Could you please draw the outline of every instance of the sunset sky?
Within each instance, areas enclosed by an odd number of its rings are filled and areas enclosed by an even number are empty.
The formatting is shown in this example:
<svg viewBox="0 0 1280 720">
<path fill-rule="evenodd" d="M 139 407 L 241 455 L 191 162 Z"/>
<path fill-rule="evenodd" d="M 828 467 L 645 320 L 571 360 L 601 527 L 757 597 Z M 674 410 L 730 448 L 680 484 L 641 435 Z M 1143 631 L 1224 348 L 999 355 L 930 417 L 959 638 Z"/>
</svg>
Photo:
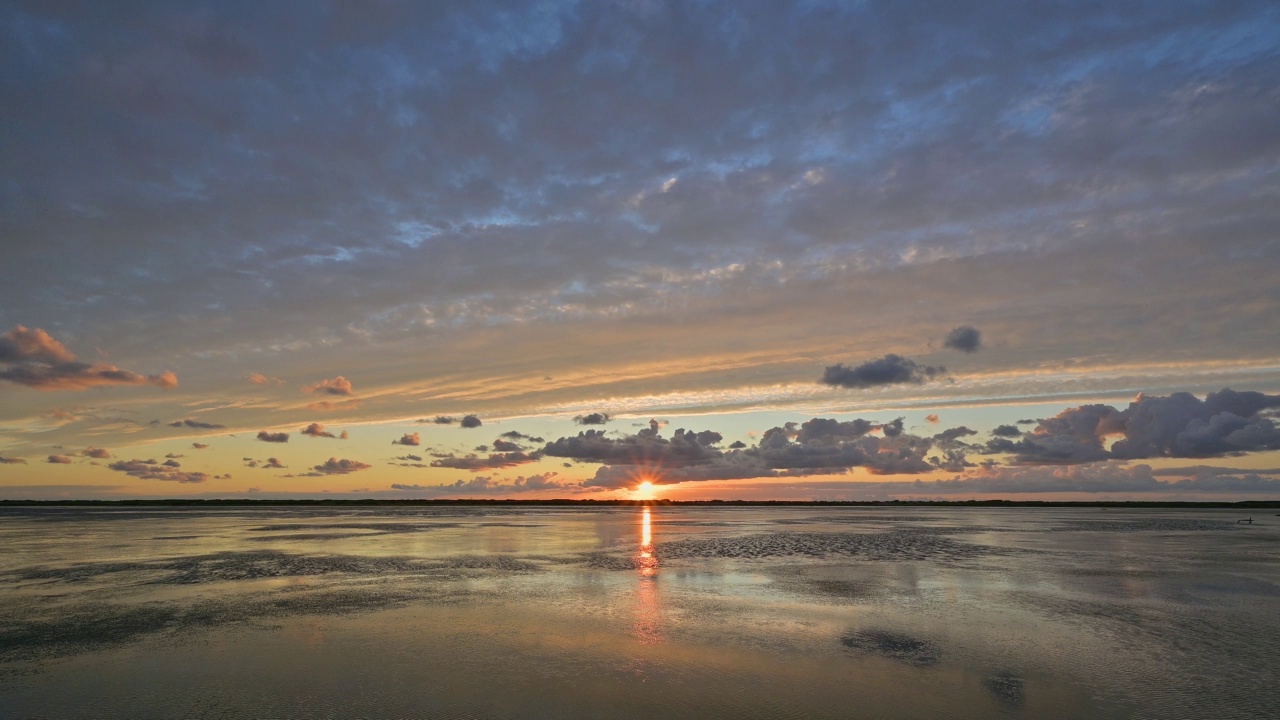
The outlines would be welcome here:
<svg viewBox="0 0 1280 720">
<path fill-rule="evenodd" d="M 245 497 L 636 497 L 640 480 L 672 499 L 1280 499 L 1280 8 L 1273 2 L 1048 3 L 818 2 L 308 2 L 0 2 L 0 498 Z"/>
</svg>

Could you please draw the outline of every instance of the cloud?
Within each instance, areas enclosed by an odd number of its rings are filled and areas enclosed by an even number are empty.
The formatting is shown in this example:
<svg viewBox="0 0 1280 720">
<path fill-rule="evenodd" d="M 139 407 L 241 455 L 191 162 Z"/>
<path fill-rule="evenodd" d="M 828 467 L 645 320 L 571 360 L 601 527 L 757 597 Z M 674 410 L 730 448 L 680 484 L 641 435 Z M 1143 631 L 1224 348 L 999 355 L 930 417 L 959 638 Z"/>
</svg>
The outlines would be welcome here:
<svg viewBox="0 0 1280 720">
<path fill-rule="evenodd" d="M 43 329 L 29 329 L 21 325 L 18 325 L 0 337 L 0 363 L 36 362 L 52 365 L 75 363 L 76 357 Z"/>
<path fill-rule="evenodd" d="M 289 439 L 289 434 L 284 432 L 271 433 L 264 430 L 258 432 L 256 436 L 257 439 L 264 442 L 277 443 L 287 443 Z"/>
<path fill-rule="evenodd" d="M 450 416 L 438 415 L 431 419 L 420 419 L 416 422 L 423 424 L 430 423 L 440 425 L 449 425 L 456 422 L 456 418 Z"/>
<path fill-rule="evenodd" d="M 167 459 L 160 465 L 167 467 L 174 468 L 178 468 L 182 466 L 177 460 L 173 459 Z"/>
<path fill-rule="evenodd" d="M 253 372 L 248 375 L 248 381 L 253 384 L 260 385 L 284 385 L 285 381 L 276 377 L 267 376 L 261 373 Z"/>
<path fill-rule="evenodd" d="M 338 439 L 338 436 L 324 430 L 324 426 L 319 423 L 312 423 L 299 431 L 300 434 L 315 438 L 323 438 Z M 344 430 L 342 439 L 346 439 L 346 433 Z"/>
<path fill-rule="evenodd" d="M 206 449 L 210 446 L 208 444 L 197 442 L 193 442 L 191 446 L 195 449 Z"/>
<path fill-rule="evenodd" d="M 391 441 L 393 445 L 415 446 L 420 446 L 420 434 L 416 432 L 412 433 L 405 433 L 398 439 Z"/>
<path fill-rule="evenodd" d="M 0 379 L 43 390 L 75 390 L 101 386 L 124 385 L 128 386 L 151 385 L 167 389 L 178 386 L 176 375 L 170 372 L 147 376 L 123 370 L 108 364 L 69 363 L 60 365 L 44 365 L 32 363 L 23 363 L 0 369 Z"/>
<path fill-rule="evenodd" d="M 543 437 L 536 437 L 512 430 L 502 433 L 500 437 L 510 440 L 517 441 L 521 440 L 530 442 L 539 443 L 545 442 Z"/>
<path fill-rule="evenodd" d="M 190 484 L 201 483 L 209 479 L 208 474 L 201 472 L 186 472 L 171 466 L 166 466 L 158 463 L 154 460 L 142 460 L 134 459 L 126 461 L 122 460 L 107 465 L 108 469 L 119 472 L 123 472 L 130 476 L 138 478 Z"/>
<path fill-rule="evenodd" d="M 932 469 L 925 457 L 932 444 L 929 439 L 906 434 L 901 429 L 901 419 L 888 423 L 874 423 L 861 419 L 845 422 L 830 419 L 814 418 L 800 425 L 793 442 L 788 427 L 776 427 L 764 433 L 756 447 L 737 451 L 767 468 L 791 471 L 833 470 L 842 471 L 855 467 L 862 467 L 875 474 L 889 474 L 927 471 Z M 884 438 L 869 434 L 873 428 L 884 432 Z"/>
<path fill-rule="evenodd" d="M 607 424 L 611 419 L 608 414 L 597 412 L 593 412 L 588 414 L 575 416 L 572 422 L 582 425 L 600 425 Z"/>
<path fill-rule="evenodd" d="M 355 460 L 341 459 L 331 458 L 324 463 L 313 467 L 315 471 L 327 475 L 342 474 L 346 474 L 367 469 L 372 466 Z"/>
<path fill-rule="evenodd" d="M 494 440 L 492 446 L 493 450 L 499 452 L 517 452 L 526 449 L 517 443 L 504 440 L 501 437 Z"/>
<path fill-rule="evenodd" d="M 1280 407 L 1280 395 L 1271 396 L 1249 391 L 1241 392 L 1224 389 L 1216 393 L 1209 393 L 1203 401 L 1188 393 L 1175 393 L 1167 397 L 1141 395 L 1113 421 L 1118 427 L 1100 426 L 1100 431 L 1119 430 L 1125 435 L 1111 447 L 1113 455 L 1118 458 L 1175 457 L 1211 457 L 1248 452 L 1280 449 L 1280 429 L 1275 420 L 1261 415 L 1262 410 Z"/>
<path fill-rule="evenodd" d="M 391 488 L 396 491 L 423 493 L 434 495 L 457 494 L 488 495 L 498 495 L 553 490 L 564 490 L 572 492 L 580 492 L 584 490 L 582 485 L 561 480 L 555 471 L 528 476 L 519 476 L 509 481 L 489 476 L 480 476 L 468 479 L 459 479 L 453 483 L 434 485 L 408 484 L 392 484 Z"/>
<path fill-rule="evenodd" d="M 401 456 L 397 456 L 393 459 L 409 462 L 414 462 L 419 463 L 423 461 L 423 457 L 418 455 L 412 454 L 408 454 Z"/>
<path fill-rule="evenodd" d="M 650 427 L 639 431 L 634 435 L 612 438 L 607 436 L 605 431 L 586 430 L 573 437 L 564 437 L 546 445 L 542 453 L 552 457 L 570 458 L 582 462 L 634 465 L 652 465 L 667 468 L 704 463 L 720 456 L 720 451 L 709 447 L 722 439 L 718 433 L 707 431 L 696 433 L 678 429 L 670 439 L 658 435 L 658 423 L 651 421 Z"/>
<path fill-rule="evenodd" d="M 258 23 L 232 8 L 196 23 L 221 51 L 212 54 L 161 7 L 108 23 L 41 5 L 38 16 L 75 44 L 46 37 L 13 57 L 12 71 L 29 82 L 5 85 L 13 126 L 26 128 L 13 192 L 35 204 L 5 214 L 9 236 L 29 238 L 30 259 L 3 292 L 6 317 L 41 317 L 51 288 L 88 303 L 63 318 L 80 336 L 128 302 L 136 323 L 137 341 L 186 353 L 247 347 L 263 353 L 335 354 L 354 345 L 399 367 L 424 349 L 400 333 L 440 332 L 432 356 L 472 358 L 469 383 L 529 347 L 503 340 L 481 350 L 450 341 L 455 326 L 531 323 L 553 348 L 581 337 L 581 356 L 600 364 L 599 348 L 630 332 L 634 352 L 678 358 L 741 333 L 735 318 L 753 318 L 742 356 L 778 342 L 779 314 L 794 337 L 875 335 L 928 307 L 947 315 L 1019 326 L 1027 348 L 1041 348 L 1033 360 L 1102 347 L 1156 357 L 1177 344 L 1200 360 L 1227 346 L 1254 357 L 1273 357 L 1275 297 L 1256 291 L 1277 268 L 1274 203 L 1238 181 L 1274 157 L 1271 55 L 1267 43 L 1229 40 L 1269 36 L 1276 22 L 1264 3 L 1096 6 L 954 17 L 907 4 L 844 4 L 837 10 L 781 3 L 737 16 L 723 4 L 633 15 L 636 3 L 527 4 L 498 11 L 473 2 L 442 23 L 404 6 L 354 19 L 339 13 L 322 32 L 273 33 L 284 10 L 267 10 Z M 684 340 L 655 351 L 635 328 L 679 308 Z M 1183 327 L 1204 328 L 1193 344 L 1169 331 L 1183 310 L 1193 310 Z M 1134 297 L 1161 309 L 1144 328 L 1135 323 Z M 598 346 L 575 320 L 608 317 Z M 449 83 L 404 77 L 403 67 L 437 69 Z M 1147 264 L 1121 283 L 1115 256 Z M 124 142 L 139 137 L 129 163 L 114 162 Z M 106 278 L 137 277 L 126 291 L 100 285 Z M 332 71 L 317 77 L 296 57 L 308 57 Z M 579 368 L 542 366 L 561 383 Z M 149 27 L 147 44 L 122 41 L 138 27 Z M 1221 281 L 1237 268 L 1251 271 L 1233 288 Z M 279 91 L 268 104 L 258 95 L 266 84 Z M 1200 264 L 1206 242 L 1221 250 Z M 1143 336 L 1120 347 L 1126 330 Z M 536 263 L 516 256 L 536 247 Z"/>
<path fill-rule="evenodd" d="M 1006 424 L 995 427 L 991 432 L 992 436 L 1007 438 L 1018 437 L 1022 435 L 1022 430 L 1015 425 Z"/>
<path fill-rule="evenodd" d="M 1175 393 L 1169 396 L 1140 395 L 1123 411 L 1104 404 L 1091 404 L 1065 410 L 1054 417 L 1041 420 L 1034 429 L 1016 441 L 997 437 L 987 443 L 987 452 L 1012 454 L 1015 465 L 1074 464 L 1110 459 L 1140 459 L 1157 457 L 1206 458 L 1280 449 L 1280 426 L 1261 411 L 1280 406 L 1280 396 L 1224 389 L 1201 400 L 1188 393 Z M 1108 449 L 1104 442 L 1117 437 Z"/>
<path fill-rule="evenodd" d="M 882 358 L 868 361 L 856 367 L 847 367 L 842 364 L 827 367 L 819 383 L 853 389 L 862 389 L 881 386 L 908 384 L 920 384 L 946 373 L 945 367 L 921 365 L 914 361 L 896 354 L 887 354 Z"/>
<path fill-rule="evenodd" d="M 167 371 L 159 374 L 146 376 L 103 363 L 81 363 L 61 344 L 41 329 L 29 329 L 19 324 L 0 337 L 0 363 L 5 365 L 0 371 L 0 379 L 44 390 L 67 390 L 116 385 L 152 385 L 166 389 L 176 387 L 178 383 L 176 375 Z"/>
<path fill-rule="evenodd" d="M 938 424 L 940 421 L 939 415 L 935 413 L 933 414 L 929 414 L 924 417 L 927 423 L 934 424 Z"/>
<path fill-rule="evenodd" d="M 67 408 L 54 408 L 48 411 L 48 416 L 60 422 L 67 423 L 78 421 L 83 417 L 80 410 Z"/>
<path fill-rule="evenodd" d="M 1232 472 L 1207 474 L 1180 480 L 1161 481 L 1155 477 L 1169 473 L 1143 465 L 1129 465 L 1123 462 L 1104 462 L 1087 465 L 1038 467 L 978 467 L 946 479 L 903 481 L 784 481 L 766 486 L 774 492 L 801 494 L 811 499 L 863 500 L 914 499 L 964 499 L 1047 495 L 1094 495 L 1100 500 L 1123 499 L 1217 500 L 1260 499 L 1280 493 L 1280 480 L 1276 477 L 1277 469 L 1253 471 L 1223 468 Z M 729 489 L 742 495 L 763 487 L 759 484 Z"/>
<path fill-rule="evenodd" d="M 944 347 L 961 351 L 967 353 L 972 353 L 981 348 L 981 332 L 972 326 L 959 326 L 949 331 L 944 340 Z"/>
<path fill-rule="evenodd" d="M 943 470 L 957 471 L 974 466 L 964 456 L 969 447 L 957 440 L 976 433 L 962 426 L 930 438 L 905 433 L 902 417 L 885 423 L 861 419 L 843 421 L 827 418 L 813 418 L 802 423 L 789 422 L 765 431 L 754 446 L 731 447 L 725 452 L 711 446 L 720 441 L 720 434 L 708 431 L 697 434 L 678 429 L 670 441 L 659 436 L 657 422 L 633 436 L 609 437 L 600 431 L 589 430 L 547 445 L 544 454 L 604 464 L 584 486 L 611 488 L 633 487 L 641 480 L 667 484 L 696 481 L 765 478 L 845 473 L 856 467 L 878 475 L 921 473 Z"/>
<path fill-rule="evenodd" d="M 459 458 L 451 454 L 438 458 L 430 463 L 431 467 L 461 469 L 474 471 L 505 468 L 538 461 L 542 457 L 542 453 L 536 452 L 531 453 L 519 452 L 505 452 L 479 456 L 473 453 Z"/>
<path fill-rule="evenodd" d="M 1237 476 L 1247 474 L 1256 474 L 1268 476 L 1280 475 L 1280 467 L 1266 468 L 1243 468 L 1203 465 L 1196 465 L 1192 466 L 1170 467 L 1153 468 L 1150 473 L 1154 476 L 1175 477 L 1189 478 L 1194 476 L 1199 478 L 1226 476 Z"/>
<path fill-rule="evenodd" d="M 464 416 L 459 422 L 461 428 L 476 428 L 482 426 L 482 420 L 476 415 L 470 414 Z"/>
<path fill-rule="evenodd" d="M 109 451 L 103 448 L 89 447 L 79 453 L 83 456 L 98 459 L 108 459 L 112 457 Z"/>
<path fill-rule="evenodd" d="M 1280 479 L 1266 477 L 1246 470 L 1238 470 L 1231 474 L 1211 474 L 1177 482 L 1157 480 L 1152 468 L 1146 464 L 1096 463 L 1055 468 L 1019 467 L 984 468 L 962 476 L 929 482 L 919 481 L 910 484 L 910 492 L 939 495 L 978 493 L 990 495 L 1034 493 L 1280 493 Z"/>
<path fill-rule="evenodd" d="M 8 457 L 0 456 L 0 464 L 26 464 L 26 459 Z"/>
<path fill-rule="evenodd" d="M 1020 345 L 1015 362 L 1048 370 L 1067 357 L 1175 359 L 1200 372 L 1219 359 L 1274 358 L 1278 302 L 1274 292 L 1276 211 L 1266 178 L 1276 153 L 1273 56 L 1274 11 L 1257 3 L 1096 5 L 963 15 L 927 12 L 910 3 L 768 4 L 746 13 L 723 3 L 644 13 L 637 3 L 459 4 L 445 23 L 403 3 L 334 14 L 328 26 L 303 33 L 281 5 L 253 19 L 233 6 L 199 21 L 201 41 L 161 3 L 107 23 L 48 4 L 23 5 L 19 24 L 59 29 L 16 44 L 5 89 L 6 124 L 25 129 L 5 207 L 6 236 L 26 239 L 21 271 L 7 274 L 0 301 L 7 319 L 58 317 L 75 349 L 114 335 L 133 347 L 231 363 L 225 378 L 299 359 L 331 372 L 360 355 L 379 358 L 379 387 L 423 377 L 427 361 L 446 398 L 465 386 L 500 392 L 517 357 L 534 390 L 563 405 L 664 388 L 669 378 L 643 380 L 629 371 L 660 359 L 671 368 L 733 344 L 734 369 L 712 363 L 669 381 L 679 388 L 821 374 L 773 359 L 823 356 L 832 337 L 890 349 L 902 338 L 937 336 L 938 316 L 982 323 L 984 333 Z M 1102 371 L 1072 386 L 1086 396 L 1133 382 Z M 1058 390 L 1059 375 L 994 390 L 1019 396 Z M 406 392 L 376 405 L 393 418 L 424 396 Z M 403 68 L 431 68 L 450 81 L 432 82 Z M 601 384 L 569 389 L 573 378 L 605 377 Z M 675 412 L 617 404 L 616 412 Z M 147 43 L 125 41 L 145 26 Z M 59 316 L 56 304 L 84 300 Z"/>
<path fill-rule="evenodd" d="M 184 427 L 198 429 L 220 429 L 225 428 L 225 425 L 210 423 L 188 419 L 184 419 L 169 423 L 170 427 L 180 428 Z"/>
<path fill-rule="evenodd" d="M 978 432 L 964 426 L 947 429 L 933 436 L 933 440 L 938 443 L 944 445 L 953 443 L 962 437 L 975 436 Z"/>
<path fill-rule="evenodd" d="M 71 464 L 72 460 L 70 457 L 62 455 L 55 455 L 57 454 L 47 456 L 47 462 L 53 464 Z"/>
<path fill-rule="evenodd" d="M 354 394 L 351 382 L 343 376 L 338 376 L 332 379 L 324 379 L 312 385 L 304 386 L 304 391 L 309 393 L 324 394 L 339 396 L 350 396 Z"/>
<path fill-rule="evenodd" d="M 326 400 L 309 403 L 306 407 L 310 410 L 320 412 L 324 412 L 342 410 L 350 410 L 358 408 L 361 404 L 359 399 L 354 398 L 343 401 L 330 401 Z"/>
<path fill-rule="evenodd" d="M 879 430 L 887 437 L 895 437 L 903 433 L 903 419 L 899 418 L 885 423 L 878 423 L 863 419 L 857 419 L 842 422 L 834 419 L 814 418 L 799 425 L 788 423 L 782 427 L 766 431 L 765 437 L 772 433 L 794 438 L 801 444 L 813 442 L 829 442 L 840 439 L 855 439 Z"/>
<path fill-rule="evenodd" d="M 1015 454 L 1014 462 L 1018 464 L 1079 464 L 1107 459 L 1110 455 L 1104 447 L 1102 440 L 1106 433 L 1099 434 L 1097 430 L 1104 420 L 1112 419 L 1118 413 L 1114 408 L 1099 403 L 1069 409 L 1052 418 L 1043 419 L 1035 429 L 1016 442 L 1005 438 L 995 438 L 987 443 L 988 452 Z"/>
</svg>

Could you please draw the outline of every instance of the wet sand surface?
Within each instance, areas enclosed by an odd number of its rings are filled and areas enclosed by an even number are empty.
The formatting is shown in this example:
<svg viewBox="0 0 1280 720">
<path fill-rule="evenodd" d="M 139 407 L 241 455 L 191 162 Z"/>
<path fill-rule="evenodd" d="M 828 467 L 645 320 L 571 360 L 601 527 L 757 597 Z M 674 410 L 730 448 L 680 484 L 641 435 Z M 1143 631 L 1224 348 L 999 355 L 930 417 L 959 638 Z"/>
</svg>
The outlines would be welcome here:
<svg viewBox="0 0 1280 720">
<path fill-rule="evenodd" d="M 1256 517 L 1253 525 L 1237 525 L 1238 511 L 1181 510 L 908 508 L 419 508 L 87 509 L 0 509 L 0 718 L 629 718 L 633 717 L 854 718 L 1275 718 L 1280 693 L 1280 518 Z"/>
</svg>

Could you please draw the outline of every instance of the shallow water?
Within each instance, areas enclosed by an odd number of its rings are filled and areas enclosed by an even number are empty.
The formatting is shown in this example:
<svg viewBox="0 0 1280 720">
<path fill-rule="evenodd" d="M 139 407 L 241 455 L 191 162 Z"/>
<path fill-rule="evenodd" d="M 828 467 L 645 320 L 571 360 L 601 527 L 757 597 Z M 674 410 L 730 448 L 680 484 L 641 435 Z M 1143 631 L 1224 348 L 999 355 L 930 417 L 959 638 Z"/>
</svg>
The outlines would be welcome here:
<svg viewBox="0 0 1280 720">
<path fill-rule="evenodd" d="M 1241 513 L 1221 510 L 741 508 L 428 508 L 150 509 L 5 509 L 0 517 L 0 717 L 72 718 L 525 718 L 734 717 L 757 718 L 1276 718 L 1280 694 L 1280 518 L 1258 513 L 1252 526 L 1235 524 Z"/>
</svg>

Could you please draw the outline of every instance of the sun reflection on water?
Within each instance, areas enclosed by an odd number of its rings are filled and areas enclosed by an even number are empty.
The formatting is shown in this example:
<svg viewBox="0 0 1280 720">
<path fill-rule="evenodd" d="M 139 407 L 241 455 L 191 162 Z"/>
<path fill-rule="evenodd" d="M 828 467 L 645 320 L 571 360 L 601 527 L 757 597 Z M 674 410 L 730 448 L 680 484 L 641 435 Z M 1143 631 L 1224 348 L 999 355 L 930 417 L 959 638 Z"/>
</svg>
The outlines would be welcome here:
<svg viewBox="0 0 1280 720">
<path fill-rule="evenodd" d="M 639 583 L 636 595 L 636 611 L 633 632 L 634 636 L 643 644 L 653 644 L 661 641 L 659 618 L 660 612 L 657 583 L 658 559 L 655 552 L 652 537 L 651 510 L 646 506 L 642 511 L 641 521 L 640 544 L 635 563 L 639 572 Z"/>
<path fill-rule="evenodd" d="M 658 560 L 655 553 L 652 541 L 651 518 L 651 509 L 646 506 L 643 510 L 641 528 L 641 540 L 637 562 L 642 578 L 655 578 L 657 574 Z"/>
</svg>

